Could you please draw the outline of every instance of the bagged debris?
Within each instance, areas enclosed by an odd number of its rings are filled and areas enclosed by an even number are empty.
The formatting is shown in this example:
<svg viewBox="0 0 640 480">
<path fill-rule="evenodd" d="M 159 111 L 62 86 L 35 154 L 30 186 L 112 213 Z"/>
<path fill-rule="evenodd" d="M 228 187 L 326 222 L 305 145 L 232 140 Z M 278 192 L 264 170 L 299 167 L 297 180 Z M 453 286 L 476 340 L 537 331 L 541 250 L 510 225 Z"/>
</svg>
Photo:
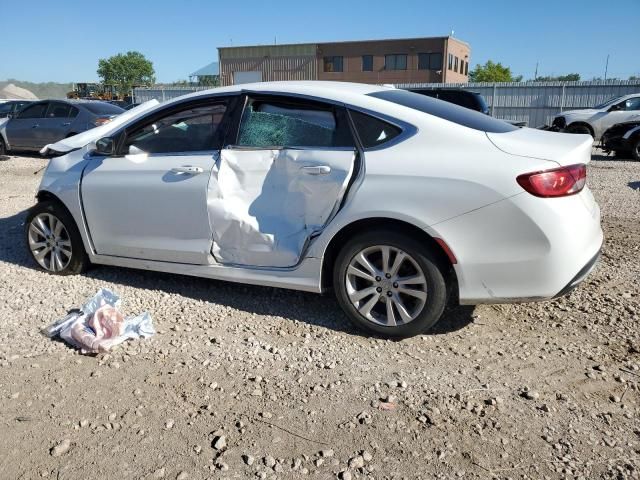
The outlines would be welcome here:
<svg viewBox="0 0 640 480">
<path fill-rule="evenodd" d="M 66 316 L 47 327 L 43 332 L 50 338 L 58 336 L 71 345 L 80 349 L 82 353 L 97 353 L 109 351 L 113 347 L 129 339 L 144 338 L 149 337 L 155 334 L 151 316 L 146 312 L 134 317 L 124 318 L 119 309 L 121 302 L 119 296 L 107 289 L 101 289 L 82 306 L 80 310 L 74 310 Z"/>
</svg>

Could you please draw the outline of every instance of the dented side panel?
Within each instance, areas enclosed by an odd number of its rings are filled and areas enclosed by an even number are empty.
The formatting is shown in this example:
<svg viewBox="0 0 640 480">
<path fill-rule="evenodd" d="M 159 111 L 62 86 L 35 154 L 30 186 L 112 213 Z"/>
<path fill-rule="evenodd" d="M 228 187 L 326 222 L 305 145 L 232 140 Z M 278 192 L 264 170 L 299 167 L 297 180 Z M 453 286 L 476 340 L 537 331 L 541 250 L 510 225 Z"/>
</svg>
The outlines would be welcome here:
<svg viewBox="0 0 640 480">
<path fill-rule="evenodd" d="M 213 170 L 208 192 L 208 212 L 213 235 L 213 255 L 219 263 L 249 266 L 274 267 L 291 267 L 298 263 L 310 237 L 321 230 L 336 212 L 354 168 L 355 152 L 351 150 L 314 150 L 280 149 L 258 150 L 226 149 L 221 151 L 220 158 Z"/>
</svg>

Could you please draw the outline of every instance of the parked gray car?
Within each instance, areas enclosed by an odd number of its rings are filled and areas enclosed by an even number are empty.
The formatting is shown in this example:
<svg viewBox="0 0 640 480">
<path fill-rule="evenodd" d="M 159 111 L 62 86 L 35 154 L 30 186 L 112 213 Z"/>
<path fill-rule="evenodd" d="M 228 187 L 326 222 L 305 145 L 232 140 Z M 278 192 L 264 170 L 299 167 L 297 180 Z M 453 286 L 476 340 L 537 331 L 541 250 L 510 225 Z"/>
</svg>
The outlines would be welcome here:
<svg viewBox="0 0 640 480">
<path fill-rule="evenodd" d="M 65 100 L 46 100 L 34 103 L 24 108 L 12 118 L 0 124 L 0 154 L 15 150 L 38 151 L 48 144 L 54 143 L 65 138 L 106 123 L 125 110 L 109 103 L 99 101 Z"/>
</svg>

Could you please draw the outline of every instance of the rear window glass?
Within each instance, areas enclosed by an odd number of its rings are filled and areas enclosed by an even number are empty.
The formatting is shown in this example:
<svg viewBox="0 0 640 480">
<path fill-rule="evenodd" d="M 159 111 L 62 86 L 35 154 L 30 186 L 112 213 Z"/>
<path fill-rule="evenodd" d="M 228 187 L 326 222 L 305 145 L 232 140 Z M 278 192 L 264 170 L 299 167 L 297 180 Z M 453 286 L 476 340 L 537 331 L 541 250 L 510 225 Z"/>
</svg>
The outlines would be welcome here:
<svg viewBox="0 0 640 480">
<path fill-rule="evenodd" d="M 449 103 L 441 101 L 422 95 L 404 90 L 386 90 L 368 94 L 370 96 L 381 99 L 438 117 L 451 122 L 459 124 L 472 129 L 493 133 L 503 133 L 513 131 L 518 128 L 503 121 L 475 111 Z"/>
<path fill-rule="evenodd" d="M 399 135 L 402 130 L 397 127 L 375 117 L 359 112 L 351 110 L 350 113 L 354 124 L 364 148 L 370 148 L 379 146 L 388 142 Z"/>
<path fill-rule="evenodd" d="M 93 114 L 102 114 L 117 115 L 125 111 L 125 110 L 118 106 L 103 102 L 96 101 L 94 102 L 90 102 L 82 103 L 82 107 L 83 106 Z"/>
</svg>

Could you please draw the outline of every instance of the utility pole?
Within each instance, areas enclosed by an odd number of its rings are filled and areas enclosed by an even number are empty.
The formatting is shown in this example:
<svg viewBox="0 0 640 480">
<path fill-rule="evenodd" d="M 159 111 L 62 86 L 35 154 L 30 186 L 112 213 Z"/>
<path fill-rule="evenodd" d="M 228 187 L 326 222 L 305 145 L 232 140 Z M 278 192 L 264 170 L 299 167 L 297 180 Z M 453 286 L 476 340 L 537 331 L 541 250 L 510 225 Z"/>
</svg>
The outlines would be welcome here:
<svg viewBox="0 0 640 480">
<path fill-rule="evenodd" d="M 538 67 L 538 62 L 536 62 L 536 65 L 534 77 L 534 81 L 538 80 L 537 79 Z"/>
<path fill-rule="evenodd" d="M 605 82 L 607 79 L 608 67 L 609 59 L 609 55 L 608 53 L 606 60 L 605 70 L 604 77 Z"/>
</svg>

